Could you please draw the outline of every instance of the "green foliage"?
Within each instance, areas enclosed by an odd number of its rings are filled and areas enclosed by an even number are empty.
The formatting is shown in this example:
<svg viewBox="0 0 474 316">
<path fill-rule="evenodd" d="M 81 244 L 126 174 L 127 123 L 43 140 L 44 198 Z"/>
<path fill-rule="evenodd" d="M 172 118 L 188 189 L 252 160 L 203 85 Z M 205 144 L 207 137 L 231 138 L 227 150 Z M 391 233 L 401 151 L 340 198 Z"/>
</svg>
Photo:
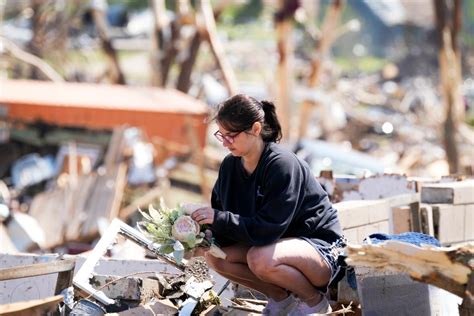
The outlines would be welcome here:
<svg viewBox="0 0 474 316">
<path fill-rule="evenodd" d="M 149 1 L 147 0 L 109 0 L 106 2 L 110 5 L 112 5 L 119 4 L 124 5 L 133 10 L 140 10 L 148 7 L 149 5 Z"/>
<path fill-rule="evenodd" d="M 474 1 L 470 0 L 463 2 L 463 7 L 462 11 L 463 17 L 462 16 L 463 21 L 463 25 L 461 34 L 462 40 L 463 43 L 467 46 L 471 48 L 474 48 L 474 35 L 473 37 L 474 31 Z"/>
<path fill-rule="evenodd" d="M 466 119 L 466 123 L 471 126 L 474 127 L 474 115 L 470 115 L 472 116 L 468 116 Z"/>
<path fill-rule="evenodd" d="M 256 19 L 262 14 L 263 10 L 263 5 L 262 0 L 249 0 L 243 5 L 235 6 L 231 6 L 224 12 L 225 18 L 229 19 L 236 24 L 247 23 Z"/>
<path fill-rule="evenodd" d="M 350 58 L 342 58 L 340 57 L 335 59 L 336 64 L 341 68 L 343 72 L 348 72 L 356 70 L 359 72 L 368 73 L 373 73 L 381 70 L 387 62 L 385 59 L 371 56 L 364 56 L 366 57 Z"/>
</svg>

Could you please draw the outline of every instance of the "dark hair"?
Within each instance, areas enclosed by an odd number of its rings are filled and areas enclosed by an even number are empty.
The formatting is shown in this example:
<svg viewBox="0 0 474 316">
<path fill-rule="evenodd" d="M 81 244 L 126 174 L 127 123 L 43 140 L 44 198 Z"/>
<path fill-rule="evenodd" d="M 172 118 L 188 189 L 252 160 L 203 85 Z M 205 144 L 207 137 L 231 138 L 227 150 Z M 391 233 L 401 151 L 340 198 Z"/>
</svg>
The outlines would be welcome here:
<svg viewBox="0 0 474 316">
<path fill-rule="evenodd" d="M 279 142 L 282 137 L 281 127 L 276 114 L 275 105 L 269 101 L 259 101 L 252 97 L 242 94 L 238 94 L 227 99 L 218 106 L 217 114 L 213 118 L 226 129 L 232 132 L 242 132 L 251 128 L 255 122 L 260 122 L 262 125 L 262 130 L 261 134 L 262 138 L 265 142 Z"/>
</svg>

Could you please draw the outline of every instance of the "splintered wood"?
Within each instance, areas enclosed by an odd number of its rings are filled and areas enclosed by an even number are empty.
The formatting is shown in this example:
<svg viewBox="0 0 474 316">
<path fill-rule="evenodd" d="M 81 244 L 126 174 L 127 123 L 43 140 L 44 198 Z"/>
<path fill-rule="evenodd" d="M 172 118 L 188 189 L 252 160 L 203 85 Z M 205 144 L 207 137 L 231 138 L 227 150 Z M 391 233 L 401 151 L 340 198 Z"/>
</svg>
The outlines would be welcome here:
<svg viewBox="0 0 474 316">
<path fill-rule="evenodd" d="M 348 255 L 347 263 L 353 266 L 360 266 L 406 273 L 416 280 L 437 286 L 461 297 L 465 297 L 465 289 L 474 267 L 474 243 L 470 243 L 466 245 L 462 246 L 447 248 L 442 248 L 426 245 L 420 247 L 407 243 L 396 241 L 387 241 L 383 243 L 372 245 L 350 245 L 347 247 Z"/>
</svg>

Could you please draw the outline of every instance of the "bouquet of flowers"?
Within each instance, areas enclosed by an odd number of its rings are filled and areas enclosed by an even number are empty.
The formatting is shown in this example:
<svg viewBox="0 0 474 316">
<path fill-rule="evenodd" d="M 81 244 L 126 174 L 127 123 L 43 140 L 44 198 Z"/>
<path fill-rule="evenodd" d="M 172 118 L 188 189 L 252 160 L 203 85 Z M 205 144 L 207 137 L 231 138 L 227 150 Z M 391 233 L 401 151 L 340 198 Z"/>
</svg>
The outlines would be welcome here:
<svg viewBox="0 0 474 316">
<path fill-rule="evenodd" d="M 205 232 L 206 224 L 202 227 L 195 221 L 191 218 L 190 214 L 195 211 L 180 205 L 174 208 L 168 208 L 165 204 L 163 199 L 160 199 L 160 206 L 158 210 L 150 204 L 147 213 L 139 209 L 139 211 L 145 220 L 139 223 L 139 227 L 142 227 L 153 241 L 160 244 L 159 251 L 162 254 L 168 254 L 173 253 L 175 260 L 179 263 L 181 262 L 185 252 L 189 252 L 198 246 L 205 246 L 211 248 L 211 253 L 216 256 L 225 259 L 225 253 L 213 244 L 212 238 L 207 238 Z"/>
</svg>

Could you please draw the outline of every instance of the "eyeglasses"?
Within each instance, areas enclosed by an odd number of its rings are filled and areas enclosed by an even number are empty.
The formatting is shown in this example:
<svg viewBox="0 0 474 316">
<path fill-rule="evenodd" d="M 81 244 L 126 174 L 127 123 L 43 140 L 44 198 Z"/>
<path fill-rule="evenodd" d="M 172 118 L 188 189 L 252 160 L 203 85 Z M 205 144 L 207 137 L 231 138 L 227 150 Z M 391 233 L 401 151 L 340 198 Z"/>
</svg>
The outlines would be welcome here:
<svg viewBox="0 0 474 316">
<path fill-rule="evenodd" d="M 235 140 L 235 139 L 242 131 L 236 133 L 232 135 L 224 135 L 218 130 L 213 134 L 216 138 L 219 141 L 223 143 L 225 141 L 226 141 L 231 144 L 233 144 Z"/>
</svg>

